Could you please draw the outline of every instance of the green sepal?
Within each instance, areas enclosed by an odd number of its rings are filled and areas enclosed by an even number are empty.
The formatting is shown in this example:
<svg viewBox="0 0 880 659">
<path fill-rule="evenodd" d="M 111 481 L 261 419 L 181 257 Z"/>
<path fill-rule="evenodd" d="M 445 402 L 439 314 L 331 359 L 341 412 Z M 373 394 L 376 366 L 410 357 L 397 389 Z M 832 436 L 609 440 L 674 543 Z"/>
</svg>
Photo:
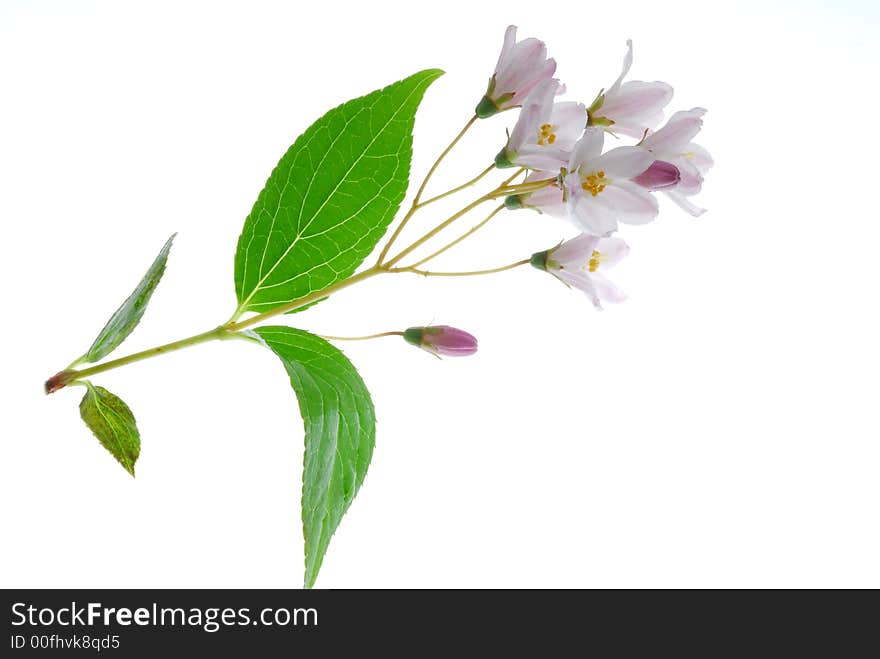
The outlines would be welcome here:
<svg viewBox="0 0 880 659">
<path fill-rule="evenodd" d="M 603 88 L 597 96 L 591 105 L 587 108 L 587 112 L 589 116 L 593 115 L 595 113 L 601 108 L 604 103 L 605 97 Z"/>
<path fill-rule="evenodd" d="M 547 271 L 547 265 L 548 257 L 550 250 L 544 250 L 546 251 L 537 252 L 532 255 L 529 262 L 535 268 L 543 271 Z"/>
<path fill-rule="evenodd" d="M 405 330 L 403 334 L 403 338 L 412 345 L 421 347 L 425 328 L 421 327 L 412 327 Z"/>
<path fill-rule="evenodd" d="M 503 169 L 508 168 L 512 168 L 516 166 L 511 160 L 516 157 L 516 153 L 512 152 L 508 147 L 505 147 L 497 154 L 494 160 L 496 168 Z"/>
<path fill-rule="evenodd" d="M 615 122 L 605 117 L 597 117 L 589 114 L 587 125 L 590 126 L 595 126 L 608 127 L 613 126 Z"/>
<path fill-rule="evenodd" d="M 498 113 L 499 109 L 493 100 L 487 95 L 485 95 L 476 106 L 475 113 L 478 117 L 482 119 L 490 117 Z"/>
<path fill-rule="evenodd" d="M 505 207 L 510 210 L 516 210 L 521 209 L 525 207 L 522 197 L 522 195 L 510 195 L 505 198 L 503 202 Z"/>
</svg>

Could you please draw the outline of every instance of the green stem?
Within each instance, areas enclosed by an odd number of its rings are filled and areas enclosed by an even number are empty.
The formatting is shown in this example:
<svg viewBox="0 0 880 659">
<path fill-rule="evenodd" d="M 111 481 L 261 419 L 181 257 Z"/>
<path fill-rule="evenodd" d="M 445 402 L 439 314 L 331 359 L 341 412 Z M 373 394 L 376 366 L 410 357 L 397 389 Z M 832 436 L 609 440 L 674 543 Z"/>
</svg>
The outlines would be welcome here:
<svg viewBox="0 0 880 659">
<path fill-rule="evenodd" d="M 80 370 L 64 370 L 49 379 L 46 383 L 46 392 L 51 393 L 78 380 L 160 355 L 169 353 L 212 340 L 232 337 L 231 333 L 222 326 L 209 331 L 170 343 L 152 348 Z"/>
<path fill-rule="evenodd" d="M 498 193 L 498 188 L 494 191 L 477 199 L 447 219 L 436 226 L 388 261 L 383 267 L 389 268 L 397 263 L 406 256 L 439 233 L 458 219 L 483 203 L 494 198 L 493 194 Z"/>
<path fill-rule="evenodd" d="M 435 196 L 423 202 L 418 203 L 416 208 L 422 208 L 441 199 L 445 198 L 474 185 L 495 169 L 495 165 L 492 164 L 475 177 L 466 182 L 448 191 Z"/>
<path fill-rule="evenodd" d="M 392 268 L 388 272 L 399 273 L 407 272 L 424 276 L 452 277 L 475 276 L 497 273 L 513 269 L 530 263 L 530 259 L 525 259 L 507 265 L 491 269 L 470 271 L 452 272 L 441 272 L 420 270 L 412 267 L 398 268 Z"/>
<path fill-rule="evenodd" d="M 382 264 L 389 251 L 407 223 L 419 207 L 419 203 L 422 195 L 428 182 L 440 164 L 446 156 L 454 147 L 477 120 L 478 118 L 475 114 L 452 141 L 444 150 L 436 160 L 429 170 L 422 182 L 414 198 L 410 208 L 393 233 L 391 237 L 382 250 L 376 264 L 377 266 Z"/>
<path fill-rule="evenodd" d="M 396 268 L 392 266 L 459 218 L 483 203 L 501 196 L 534 190 L 549 184 L 552 180 L 509 186 L 515 175 L 491 192 L 476 200 L 427 233 L 385 264 L 383 260 L 400 229 L 393 236 L 376 265 L 299 299 L 241 321 L 233 320 L 206 332 L 79 370 L 72 368 L 82 362 L 81 358 L 45 382 L 46 393 L 51 393 L 88 377 L 160 355 L 169 353 L 212 340 L 242 338 L 238 332 L 273 317 L 308 305 L 343 289 L 382 273 L 409 272 L 426 276 L 465 276 L 501 272 L 529 262 L 528 260 L 489 270 L 455 273 L 421 271 L 413 267 Z M 474 122 L 474 117 L 437 160 L 420 187 L 412 208 L 404 219 L 408 219 L 417 207 L 427 182 L 441 161 Z M 471 234 L 491 218 L 494 213 L 482 223 L 460 238 L 436 253 L 441 253 Z M 332 337 L 340 340 L 356 340 L 391 335 L 395 333 L 386 333 L 367 337 Z"/>
<path fill-rule="evenodd" d="M 254 325 L 267 319 L 307 305 L 354 284 L 388 270 L 373 267 L 298 300 L 238 322 L 229 322 L 214 329 L 190 337 L 142 351 L 81 370 L 66 369 L 51 377 L 45 384 L 46 393 L 52 393 L 80 379 L 121 367 L 129 364 L 172 352 L 212 340 L 223 339 L 242 338 L 238 331 Z"/>
<path fill-rule="evenodd" d="M 476 232 L 484 226 L 502 210 L 505 208 L 503 204 L 497 207 L 483 220 L 473 227 L 468 231 L 438 250 L 414 263 L 410 267 L 415 268 L 439 256 L 458 244 Z"/>
<path fill-rule="evenodd" d="M 386 271 L 384 267 L 374 266 L 372 267 L 304 297 L 241 321 L 227 323 L 223 328 L 229 331 L 237 331 L 252 326 L 272 317 L 303 307 L 359 282 L 363 281 Z"/>
<path fill-rule="evenodd" d="M 319 335 L 322 339 L 341 341 L 359 341 L 392 336 L 404 336 L 404 331 L 389 331 L 385 332 L 368 335 L 352 337 L 325 335 Z"/>
<path fill-rule="evenodd" d="M 511 186 L 507 184 L 521 172 L 517 172 L 507 181 L 490 192 L 472 202 L 425 234 L 385 263 L 380 263 L 374 267 L 383 268 L 390 268 L 423 244 L 428 241 L 453 223 L 458 219 L 483 203 L 497 198 L 537 191 L 554 183 L 557 179 L 551 178 Z"/>
</svg>

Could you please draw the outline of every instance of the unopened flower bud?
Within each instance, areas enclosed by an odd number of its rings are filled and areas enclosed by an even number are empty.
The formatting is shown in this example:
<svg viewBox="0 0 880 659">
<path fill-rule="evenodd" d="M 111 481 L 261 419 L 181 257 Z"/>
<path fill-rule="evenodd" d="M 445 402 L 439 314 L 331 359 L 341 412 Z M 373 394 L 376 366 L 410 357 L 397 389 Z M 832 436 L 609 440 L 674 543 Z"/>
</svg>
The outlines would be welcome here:
<svg viewBox="0 0 880 659">
<path fill-rule="evenodd" d="M 409 343 L 438 356 L 466 356 L 474 354 L 477 350 L 477 339 L 465 331 L 445 325 L 437 326 L 411 327 L 404 331 L 404 339 Z"/>
<path fill-rule="evenodd" d="M 661 160 L 655 160 L 649 168 L 642 173 L 632 179 L 633 182 L 649 190 L 653 191 L 667 189 L 677 186 L 681 180 L 681 174 L 678 168 L 671 163 Z"/>
</svg>

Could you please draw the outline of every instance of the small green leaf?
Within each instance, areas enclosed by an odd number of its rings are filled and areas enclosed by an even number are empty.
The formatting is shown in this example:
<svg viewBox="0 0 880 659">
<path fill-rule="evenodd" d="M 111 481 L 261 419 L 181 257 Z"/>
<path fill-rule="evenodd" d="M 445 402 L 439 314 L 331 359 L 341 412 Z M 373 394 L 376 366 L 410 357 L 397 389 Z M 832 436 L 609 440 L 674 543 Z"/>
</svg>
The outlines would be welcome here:
<svg viewBox="0 0 880 659">
<path fill-rule="evenodd" d="M 300 136 L 278 163 L 245 222 L 235 255 L 235 284 L 240 313 L 248 311 L 262 312 L 301 298 L 351 275 L 381 239 L 405 196 L 409 175 L 415 114 L 425 90 L 443 72 L 428 69 L 365 96 L 347 102 L 326 113 Z"/>
<path fill-rule="evenodd" d="M 80 413 L 83 420 L 100 442 L 133 477 L 134 467 L 139 455 L 140 447 L 140 439 L 134 416 L 125 402 L 104 388 L 86 383 L 88 389 L 80 404 Z"/>
<path fill-rule="evenodd" d="M 343 353 L 323 339 L 301 330 L 281 326 L 259 327 L 249 334 L 256 335 L 282 360 L 297 396 L 305 428 L 305 449 L 303 479 L 302 515 L 305 544 L 305 588 L 313 586 L 331 538 L 361 485 L 371 460 L 375 437 L 375 420 L 373 404 L 369 392 L 355 368 Z"/>
<path fill-rule="evenodd" d="M 96 362 L 110 353 L 124 341 L 137 325 L 141 319 L 149 301 L 164 272 L 175 233 L 167 241 L 142 279 L 132 293 L 115 312 L 96 338 L 88 352 L 78 362 Z"/>
</svg>

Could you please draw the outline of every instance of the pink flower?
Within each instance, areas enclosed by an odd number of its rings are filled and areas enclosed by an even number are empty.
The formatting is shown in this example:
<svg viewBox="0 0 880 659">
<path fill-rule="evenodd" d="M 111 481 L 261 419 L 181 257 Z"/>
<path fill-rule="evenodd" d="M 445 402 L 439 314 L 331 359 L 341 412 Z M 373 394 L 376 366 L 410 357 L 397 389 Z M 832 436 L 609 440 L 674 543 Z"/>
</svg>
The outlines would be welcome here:
<svg viewBox="0 0 880 659">
<path fill-rule="evenodd" d="M 643 224 L 651 221 L 657 216 L 658 206 L 656 199 L 643 187 L 632 181 L 651 167 L 655 159 L 651 152 L 638 146 L 622 146 L 603 153 L 604 130 L 592 127 L 587 129 L 573 151 L 565 181 L 569 211 L 574 222 L 584 231 L 593 235 L 606 236 L 618 229 L 618 222 L 630 224 Z"/>
<path fill-rule="evenodd" d="M 636 138 L 640 138 L 649 130 L 657 126 L 662 119 L 662 110 L 670 101 L 673 95 L 673 88 L 665 82 L 623 81 L 632 64 L 632 41 L 627 40 L 628 49 L 621 74 L 612 86 L 598 96 L 589 109 L 589 125 L 603 126 L 612 132 Z"/>
<path fill-rule="evenodd" d="M 714 164 L 713 159 L 705 149 L 692 141 L 701 129 L 706 110 L 702 108 L 695 108 L 688 111 L 680 111 L 673 114 L 664 126 L 642 140 L 639 146 L 651 153 L 657 158 L 670 164 L 680 171 L 680 181 L 675 185 L 664 188 L 663 192 L 687 212 L 694 216 L 700 216 L 705 210 L 693 204 L 688 198 L 700 192 L 704 175 Z"/>
<path fill-rule="evenodd" d="M 556 68 L 556 61 L 548 58 L 545 44 L 537 39 L 528 38 L 516 43 L 516 26 L 509 26 L 506 31 L 502 48 L 495 71 L 489 82 L 486 94 L 477 106 L 475 111 L 478 117 L 485 118 L 493 115 L 500 111 L 521 105 L 525 98 L 540 81 L 552 78 Z"/>
<path fill-rule="evenodd" d="M 525 100 L 520 115 L 504 149 L 495 157 L 497 167 L 524 167 L 558 173 L 561 168 L 567 165 L 574 146 L 586 126 L 587 115 L 585 105 L 574 102 L 554 102 L 555 96 L 565 89 L 556 78 L 540 81 Z"/>
<path fill-rule="evenodd" d="M 614 265 L 628 254 L 629 249 L 626 243 L 618 238 L 604 238 L 587 234 L 583 234 L 552 249 L 534 254 L 531 259 L 532 265 L 553 275 L 568 286 L 581 290 L 589 297 L 596 308 L 601 309 L 601 301 L 616 303 L 625 300 L 625 295 L 600 272 Z"/>
<path fill-rule="evenodd" d="M 411 344 L 419 347 L 437 356 L 467 356 L 476 353 L 478 345 L 477 339 L 465 331 L 445 325 L 437 326 L 411 327 L 404 331 L 404 339 Z"/>
</svg>

